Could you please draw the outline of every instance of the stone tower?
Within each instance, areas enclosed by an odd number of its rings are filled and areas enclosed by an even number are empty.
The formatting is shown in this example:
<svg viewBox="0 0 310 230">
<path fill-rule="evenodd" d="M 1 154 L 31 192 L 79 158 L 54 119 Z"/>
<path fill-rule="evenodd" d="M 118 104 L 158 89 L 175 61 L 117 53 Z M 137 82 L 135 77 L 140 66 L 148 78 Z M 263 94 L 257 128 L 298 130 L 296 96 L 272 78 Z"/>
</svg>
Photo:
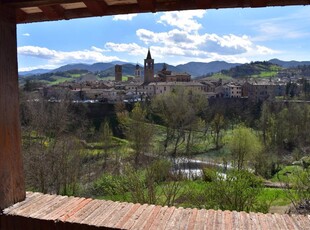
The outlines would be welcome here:
<svg viewBox="0 0 310 230">
<path fill-rule="evenodd" d="M 139 64 L 137 64 L 135 70 L 135 78 L 141 78 L 141 72 L 142 72 L 140 67 Z"/>
<path fill-rule="evenodd" d="M 154 59 L 152 59 L 150 51 L 150 49 L 149 48 L 146 59 L 144 59 L 144 83 L 149 83 L 154 81 Z"/>
<path fill-rule="evenodd" d="M 118 82 L 122 81 L 122 66 L 120 65 L 115 65 L 115 81 Z"/>
</svg>

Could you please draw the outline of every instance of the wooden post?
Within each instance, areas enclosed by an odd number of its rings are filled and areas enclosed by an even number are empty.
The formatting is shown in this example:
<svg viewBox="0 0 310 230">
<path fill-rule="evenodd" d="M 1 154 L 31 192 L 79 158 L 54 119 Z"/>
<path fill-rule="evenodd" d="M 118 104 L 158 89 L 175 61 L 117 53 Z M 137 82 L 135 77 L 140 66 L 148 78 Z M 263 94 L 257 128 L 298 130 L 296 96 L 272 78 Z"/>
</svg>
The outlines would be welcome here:
<svg viewBox="0 0 310 230">
<path fill-rule="evenodd" d="M 18 83 L 17 50 L 16 26 L 15 17 L 15 12 L 11 9 L 3 7 L 0 3 L 0 211 L 9 206 L 25 199 L 24 175 L 23 168 L 21 150 L 21 140 L 19 114 Z"/>
</svg>

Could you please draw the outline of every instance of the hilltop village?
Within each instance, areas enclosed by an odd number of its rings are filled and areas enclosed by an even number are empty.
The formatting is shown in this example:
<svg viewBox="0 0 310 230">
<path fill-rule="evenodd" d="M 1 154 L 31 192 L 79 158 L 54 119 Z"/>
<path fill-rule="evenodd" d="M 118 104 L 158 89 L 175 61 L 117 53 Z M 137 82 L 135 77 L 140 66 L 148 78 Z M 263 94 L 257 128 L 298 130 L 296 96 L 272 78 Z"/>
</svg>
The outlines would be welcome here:
<svg viewBox="0 0 310 230">
<path fill-rule="evenodd" d="M 200 91 L 208 98 L 247 98 L 253 101 L 259 101 L 272 100 L 277 97 L 282 97 L 288 95 L 294 96 L 300 94 L 302 90 L 302 86 L 298 83 L 301 79 L 295 76 L 294 78 L 288 77 L 288 73 L 281 72 L 279 75 L 284 75 L 279 78 L 248 79 L 248 78 L 226 80 L 218 79 L 208 79 L 208 77 L 197 79 L 192 79 L 190 74 L 183 72 L 174 72 L 169 70 L 166 64 L 163 64 L 162 69 L 156 73 L 154 70 L 154 60 L 149 49 L 145 60 L 144 61 L 144 68 L 137 64 L 135 68 L 134 77 L 128 77 L 126 81 L 122 81 L 123 76 L 122 65 L 115 65 L 115 80 L 106 81 L 97 79 L 91 80 L 87 79 L 78 81 L 66 82 L 51 86 L 45 87 L 40 89 L 44 97 L 52 101 L 57 99 L 61 95 L 69 92 L 75 102 L 94 103 L 94 102 L 111 103 L 115 103 L 120 101 L 127 102 L 135 102 L 150 99 L 156 95 L 167 93 L 178 87 L 183 87 Z"/>
</svg>

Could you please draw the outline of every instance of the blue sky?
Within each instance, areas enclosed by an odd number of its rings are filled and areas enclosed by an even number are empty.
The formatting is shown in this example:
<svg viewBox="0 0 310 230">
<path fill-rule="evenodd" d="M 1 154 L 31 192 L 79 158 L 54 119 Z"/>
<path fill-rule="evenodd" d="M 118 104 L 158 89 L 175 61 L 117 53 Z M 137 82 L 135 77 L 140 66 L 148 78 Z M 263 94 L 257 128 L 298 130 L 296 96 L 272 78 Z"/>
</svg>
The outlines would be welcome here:
<svg viewBox="0 0 310 230">
<path fill-rule="evenodd" d="M 17 26 L 18 39 L 18 55 L 19 71 L 25 71 L 39 68 L 50 69 L 71 63 L 86 63 L 90 64 L 98 62 L 125 61 L 142 64 L 149 47 L 155 62 L 164 62 L 175 65 L 193 61 L 208 62 L 217 60 L 238 63 L 278 58 L 282 60 L 288 60 L 310 61 L 310 6 L 296 6 L 292 7 L 268 7 L 270 8 L 205 10 L 140 14 L 88 18 L 63 21 L 23 24 Z"/>
</svg>

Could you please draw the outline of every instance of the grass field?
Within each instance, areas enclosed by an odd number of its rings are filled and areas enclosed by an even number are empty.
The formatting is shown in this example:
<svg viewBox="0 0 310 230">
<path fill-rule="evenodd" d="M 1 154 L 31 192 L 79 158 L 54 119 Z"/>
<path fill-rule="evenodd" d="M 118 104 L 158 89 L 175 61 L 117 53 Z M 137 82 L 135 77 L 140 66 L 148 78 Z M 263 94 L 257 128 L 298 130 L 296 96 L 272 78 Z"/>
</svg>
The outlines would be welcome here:
<svg viewBox="0 0 310 230">
<path fill-rule="evenodd" d="M 208 188 L 206 183 L 200 180 L 195 181 L 185 180 L 179 182 L 180 187 L 176 196 L 175 202 L 175 207 L 194 208 L 203 208 L 202 202 L 199 206 L 199 202 L 191 200 L 188 196 L 188 194 L 198 193 L 202 194 Z M 291 202 L 286 191 L 279 189 L 268 188 L 264 188 L 257 198 L 258 202 L 265 204 L 269 207 L 274 207 L 272 206 L 281 207 L 285 207 L 291 204 Z M 125 192 L 127 193 L 117 194 L 111 195 L 111 194 L 103 196 L 98 196 L 95 198 L 117 201 L 133 202 L 131 196 L 129 192 Z M 164 193 L 165 187 L 168 183 L 162 183 L 156 188 L 157 200 L 157 204 L 165 205 L 165 197 Z M 147 189 L 144 190 L 145 194 L 147 194 Z M 200 200 L 204 200 L 202 196 Z"/>
</svg>

